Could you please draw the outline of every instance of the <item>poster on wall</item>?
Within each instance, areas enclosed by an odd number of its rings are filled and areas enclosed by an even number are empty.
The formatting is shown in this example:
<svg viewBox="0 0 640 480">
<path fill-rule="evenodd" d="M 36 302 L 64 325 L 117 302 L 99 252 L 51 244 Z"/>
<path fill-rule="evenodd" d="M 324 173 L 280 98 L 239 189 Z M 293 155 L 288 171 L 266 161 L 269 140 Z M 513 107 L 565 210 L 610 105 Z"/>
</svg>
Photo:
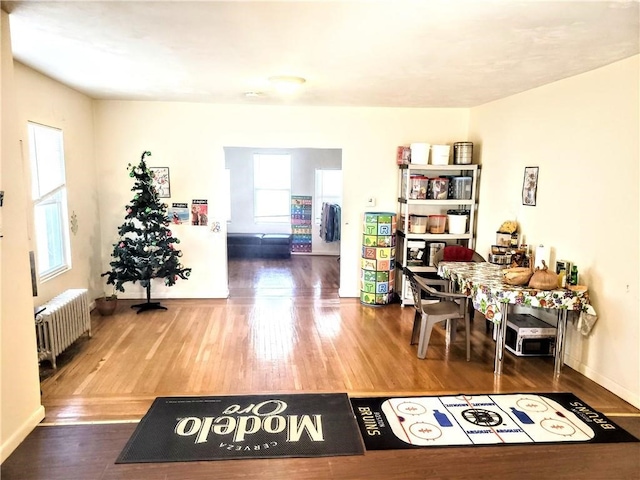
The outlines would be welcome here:
<svg viewBox="0 0 640 480">
<path fill-rule="evenodd" d="M 170 188 L 169 167 L 150 167 L 149 169 L 153 174 L 153 185 L 158 193 L 158 197 L 163 198 L 170 198 Z"/>
<path fill-rule="evenodd" d="M 522 195 L 522 204 L 530 206 L 536 206 L 536 198 L 538 182 L 538 175 L 539 167 L 525 167 L 525 171 L 524 175 Z"/>
<path fill-rule="evenodd" d="M 208 226 L 208 200 L 204 199 L 192 199 L 191 216 L 191 224 L 197 226 Z"/>
<path fill-rule="evenodd" d="M 170 219 L 172 224 L 187 224 L 189 221 L 189 212 L 187 203 L 172 203 L 168 210 L 168 215 Z"/>
</svg>

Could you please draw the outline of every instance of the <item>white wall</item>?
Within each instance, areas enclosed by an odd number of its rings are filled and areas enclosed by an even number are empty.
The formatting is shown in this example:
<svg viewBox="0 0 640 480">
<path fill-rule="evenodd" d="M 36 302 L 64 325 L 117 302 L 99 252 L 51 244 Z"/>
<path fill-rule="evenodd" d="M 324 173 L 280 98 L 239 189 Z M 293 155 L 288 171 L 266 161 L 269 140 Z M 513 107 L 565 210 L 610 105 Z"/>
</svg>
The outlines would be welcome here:
<svg viewBox="0 0 640 480">
<path fill-rule="evenodd" d="M 19 108 L 18 121 L 26 164 L 25 172 L 29 171 L 29 148 L 27 122 L 31 121 L 62 129 L 63 133 L 69 220 L 74 214 L 77 222 L 77 231 L 75 235 L 69 227 L 69 236 L 71 244 L 71 269 L 47 281 L 38 284 L 38 296 L 33 303 L 39 306 L 68 288 L 89 288 L 91 300 L 104 294 L 100 276 L 101 270 L 100 217 L 97 209 L 99 188 L 96 179 L 94 154 L 93 102 L 90 98 L 43 75 L 15 61 L 15 70 Z M 36 245 L 33 232 L 32 213 L 29 208 L 29 248 L 35 251 Z"/>
<path fill-rule="evenodd" d="M 517 219 L 529 245 L 544 244 L 552 248 L 552 266 L 556 258 L 570 260 L 579 266 L 580 282 L 589 286 L 590 296 L 599 318 L 589 337 L 583 337 L 570 327 L 565 361 L 574 368 L 636 406 L 640 408 L 640 375 L 639 258 L 640 184 L 639 56 L 599 69 L 472 109 L 469 136 L 479 151 L 482 165 L 478 219 L 478 250 L 485 254 L 495 241 L 495 231 L 505 219 Z M 521 205 L 524 166 L 540 166 L 536 207 Z"/>
<path fill-rule="evenodd" d="M 2 10 L 0 31 L 1 37 L 1 74 L 2 124 L 0 176 L 0 189 L 5 191 L 4 204 L 0 209 L 1 230 L 0 251 L 1 264 L 0 271 L 0 363 L 0 463 L 8 457 L 44 416 L 44 410 L 40 403 L 39 379 L 33 311 L 26 214 L 28 210 L 28 192 L 19 140 L 20 136 L 17 120 L 16 84 L 14 76 L 9 29 L 8 15 Z"/>
<path fill-rule="evenodd" d="M 209 199 L 209 221 L 216 219 L 216 207 L 225 204 L 218 181 L 224 168 L 224 146 L 259 146 L 267 148 L 341 148 L 344 188 L 342 218 L 340 296 L 359 297 L 362 216 L 365 211 L 395 211 L 397 194 L 396 146 L 413 142 L 450 143 L 466 138 L 469 111 L 465 109 L 410 109 L 291 107 L 253 107 L 161 102 L 98 101 L 96 109 L 96 147 L 99 176 L 103 181 L 100 191 L 100 209 L 103 222 L 103 268 L 107 267 L 116 232 L 124 217 L 124 206 L 131 197 L 129 178 L 126 173 L 126 165 L 137 161 L 142 150 L 152 150 L 149 166 L 170 166 L 172 201 L 186 202 L 193 198 Z M 227 297 L 227 281 L 225 235 L 183 225 L 176 228 L 185 265 L 194 269 L 189 281 L 180 281 L 170 289 L 158 284 L 153 286 L 151 294 L 157 297 Z M 376 208 L 365 207 L 366 199 L 372 196 L 378 200 Z M 141 296 L 143 292 L 136 288 L 127 288 L 127 295 Z"/>
</svg>

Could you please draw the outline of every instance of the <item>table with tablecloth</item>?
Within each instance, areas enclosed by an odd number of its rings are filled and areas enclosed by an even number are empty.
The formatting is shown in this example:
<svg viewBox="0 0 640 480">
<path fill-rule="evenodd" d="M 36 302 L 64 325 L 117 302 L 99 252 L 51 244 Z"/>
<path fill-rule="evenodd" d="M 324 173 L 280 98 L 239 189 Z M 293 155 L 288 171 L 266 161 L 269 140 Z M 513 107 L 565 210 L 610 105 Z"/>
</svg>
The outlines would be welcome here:
<svg viewBox="0 0 640 480">
<path fill-rule="evenodd" d="M 586 289 L 575 291 L 563 288 L 544 290 L 509 285 L 503 282 L 503 271 L 505 267 L 486 262 L 440 262 L 438 266 L 438 275 L 451 281 L 459 291 L 468 295 L 472 301 L 474 308 L 481 312 L 490 321 L 494 323 L 496 328 L 496 355 L 494 373 L 499 376 L 502 371 L 509 305 L 518 305 L 535 308 L 553 309 L 558 311 L 558 319 L 556 340 L 554 374 L 559 374 L 562 368 L 564 352 L 564 342 L 567 323 L 568 311 L 578 312 L 591 310 L 588 292 Z"/>
</svg>

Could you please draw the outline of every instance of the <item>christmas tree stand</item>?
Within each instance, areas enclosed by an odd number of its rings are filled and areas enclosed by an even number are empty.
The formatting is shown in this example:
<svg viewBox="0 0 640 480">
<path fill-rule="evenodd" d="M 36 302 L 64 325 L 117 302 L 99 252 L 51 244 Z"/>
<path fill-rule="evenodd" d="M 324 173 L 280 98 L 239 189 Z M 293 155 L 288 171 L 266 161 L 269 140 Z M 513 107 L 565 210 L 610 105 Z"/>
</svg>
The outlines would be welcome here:
<svg viewBox="0 0 640 480">
<path fill-rule="evenodd" d="M 145 311 L 161 309 L 162 310 L 167 310 L 167 307 L 162 306 L 159 302 L 151 302 L 150 297 L 150 291 L 151 287 L 149 282 L 146 288 L 147 295 L 147 299 L 146 303 L 136 304 L 131 306 L 131 308 L 138 308 L 137 314 Z"/>
<path fill-rule="evenodd" d="M 140 304 L 132 305 L 131 308 L 140 308 L 137 312 L 138 314 L 144 311 L 151 310 L 161 309 L 162 310 L 167 310 L 167 307 L 162 306 L 159 302 L 148 302 Z"/>
</svg>

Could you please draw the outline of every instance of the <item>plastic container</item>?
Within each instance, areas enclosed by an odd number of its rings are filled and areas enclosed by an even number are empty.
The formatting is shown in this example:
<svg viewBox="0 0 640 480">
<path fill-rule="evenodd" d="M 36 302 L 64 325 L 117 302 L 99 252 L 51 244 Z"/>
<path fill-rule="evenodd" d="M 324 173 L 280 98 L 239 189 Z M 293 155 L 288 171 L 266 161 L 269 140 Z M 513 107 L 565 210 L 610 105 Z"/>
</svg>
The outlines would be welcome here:
<svg viewBox="0 0 640 480">
<path fill-rule="evenodd" d="M 434 165 L 445 165 L 449 164 L 450 149 L 450 145 L 433 145 L 431 148 L 431 163 Z"/>
<path fill-rule="evenodd" d="M 405 146 L 398 146 L 397 149 L 397 164 L 400 165 L 409 164 L 410 162 L 410 148 Z"/>
<path fill-rule="evenodd" d="M 471 199 L 472 189 L 472 177 L 466 176 L 461 176 L 457 177 L 451 177 L 451 198 L 456 199 Z"/>
<path fill-rule="evenodd" d="M 467 231 L 467 223 L 469 216 L 469 212 L 465 210 L 447 210 L 448 226 L 448 232 L 451 234 L 465 234 Z"/>
<path fill-rule="evenodd" d="M 511 264 L 512 256 L 511 254 L 489 254 L 488 259 L 489 262 L 494 264 L 503 265 L 509 265 Z"/>
<path fill-rule="evenodd" d="M 438 177 L 429 179 L 430 188 L 429 193 L 431 199 L 442 200 L 446 200 L 448 197 L 448 184 L 449 180 L 447 178 Z"/>
<path fill-rule="evenodd" d="M 408 169 L 404 169 L 400 172 L 402 172 L 401 181 L 401 196 L 404 198 L 409 198 L 410 188 L 409 180 L 410 176 L 409 171 Z"/>
<path fill-rule="evenodd" d="M 409 199 L 427 199 L 428 177 L 419 175 L 410 175 L 410 184 Z"/>
<path fill-rule="evenodd" d="M 426 265 L 431 266 L 435 266 L 435 262 L 434 260 L 436 255 L 438 251 L 445 247 L 446 244 L 443 242 L 429 242 L 426 249 L 427 250 L 426 254 L 424 258 Z"/>
<path fill-rule="evenodd" d="M 404 214 L 401 214 L 399 217 L 399 230 L 404 232 L 405 230 L 405 224 L 406 218 Z M 408 231 L 409 227 L 410 223 L 409 223 L 406 228 Z"/>
<path fill-rule="evenodd" d="M 472 164 L 473 146 L 473 142 L 456 142 L 453 146 L 453 164 Z"/>
<path fill-rule="evenodd" d="M 509 233 L 498 232 L 500 231 L 496 232 L 496 245 L 501 246 L 510 247 L 511 245 L 511 234 Z"/>
<path fill-rule="evenodd" d="M 410 146 L 411 154 L 410 159 L 412 164 L 428 164 L 430 145 L 429 143 L 412 143 Z"/>
<path fill-rule="evenodd" d="M 410 215 L 410 219 L 409 224 L 410 225 L 409 230 L 410 233 L 426 233 L 427 230 L 428 218 L 427 216 L 414 215 Z"/>
<path fill-rule="evenodd" d="M 428 227 L 429 233 L 434 234 L 441 234 L 445 233 L 446 221 L 447 217 L 444 215 L 429 215 L 429 222 Z"/>
</svg>

